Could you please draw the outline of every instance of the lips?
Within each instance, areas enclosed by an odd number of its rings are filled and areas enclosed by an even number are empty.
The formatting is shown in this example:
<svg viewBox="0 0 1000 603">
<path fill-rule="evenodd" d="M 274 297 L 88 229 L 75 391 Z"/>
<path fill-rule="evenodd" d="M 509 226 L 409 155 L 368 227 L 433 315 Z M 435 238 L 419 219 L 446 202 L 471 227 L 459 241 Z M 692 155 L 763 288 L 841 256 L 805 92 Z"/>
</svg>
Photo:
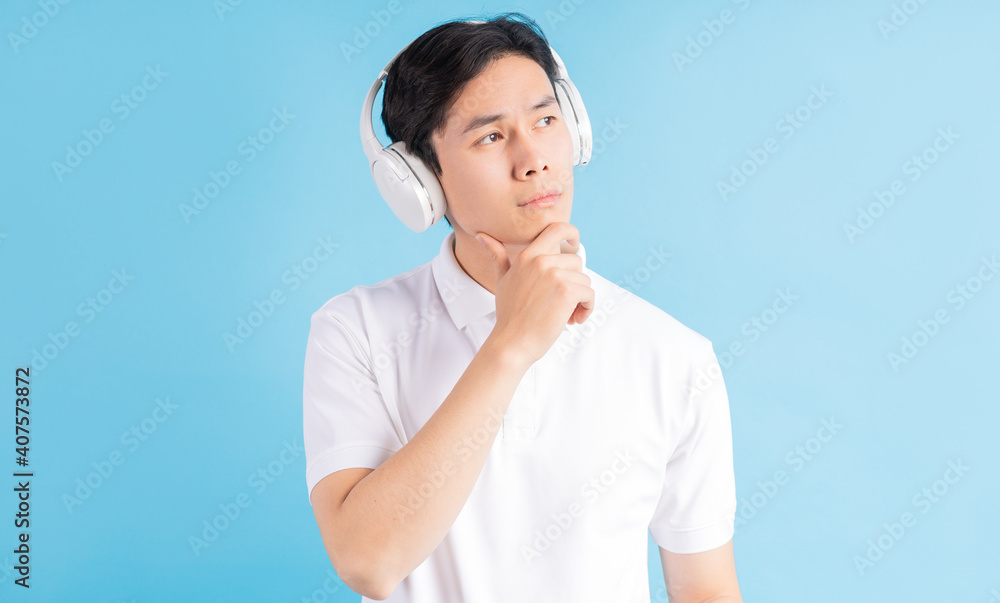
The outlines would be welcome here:
<svg viewBox="0 0 1000 603">
<path fill-rule="evenodd" d="M 538 193 L 529 200 L 519 204 L 519 207 L 540 206 L 546 206 L 554 204 L 558 199 L 561 192 L 557 190 L 551 190 Z"/>
</svg>

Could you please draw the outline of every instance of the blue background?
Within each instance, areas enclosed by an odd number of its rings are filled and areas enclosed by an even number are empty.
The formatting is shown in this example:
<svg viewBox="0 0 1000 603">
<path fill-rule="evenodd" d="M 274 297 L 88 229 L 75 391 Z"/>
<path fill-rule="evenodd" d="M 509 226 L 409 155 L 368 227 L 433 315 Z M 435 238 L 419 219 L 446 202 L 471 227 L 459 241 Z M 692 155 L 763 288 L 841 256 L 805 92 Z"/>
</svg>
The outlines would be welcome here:
<svg viewBox="0 0 1000 603">
<path fill-rule="evenodd" d="M 418 235 L 396 220 L 373 185 L 358 139 L 359 106 L 378 71 L 406 43 L 440 22 L 519 9 L 536 19 L 566 63 L 600 139 L 591 165 L 576 168 L 574 215 L 591 269 L 616 282 L 642 278 L 632 290 L 712 340 L 720 354 L 739 341 L 744 353 L 723 364 L 731 405 L 740 516 L 734 543 L 741 588 L 747 601 L 988 601 L 999 596 L 997 395 L 1000 278 L 975 282 L 983 260 L 999 253 L 997 194 L 1000 83 L 1000 3 L 984 0 L 793 2 L 732 1 L 614 4 L 603 2 L 402 2 L 392 15 L 387 1 L 243 3 L 221 13 L 210 0 L 178 3 L 71 2 L 46 19 L 39 2 L 10 0 L 0 10 L 3 121 L 0 260 L 5 421 L 13 421 L 14 368 L 31 364 L 31 590 L 14 586 L 14 477 L 0 491 L 0 599 L 50 601 L 323 600 L 329 564 L 306 496 L 305 469 L 301 446 L 302 367 L 310 314 L 331 297 L 357 284 L 372 284 L 431 260 L 449 230 L 443 222 Z M 189 540 L 242 494 L 252 502 L 206 547 L 195 552 Z M 227 345 L 224 338 L 277 288 L 283 300 L 244 342 Z M 734 194 L 721 195 L 718 186 L 771 137 L 777 147 Z M 185 218 L 180 208 L 233 160 L 239 171 L 199 213 Z M 114 127 L 69 173 L 53 170 L 105 118 Z M 915 182 L 905 165 L 934 144 L 940 127 L 958 135 Z M 251 158 L 242 146 L 284 108 L 294 118 Z M 666 602 L 658 556 L 650 539 L 652 600 Z M 896 179 L 906 188 L 884 212 L 868 208 Z M 641 272 L 651 246 L 672 255 L 666 266 L 651 274 Z M 7 465 L 15 472 L 13 426 L 0 428 Z M 896 8 L 915 10 L 895 31 L 879 29 Z M 904 352 L 904 337 L 925 344 L 895 367 L 889 355 Z M 778 289 L 799 297 L 783 313 L 771 312 Z M 797 111 L 806 118 L 789 138 L 778 121 Z M 375 33 L 356 54 L 343 51 L 365 27 Z M 888 527 L 908 511 L 916 521 L 897 538 Z M 88 477 L 98 485 L 76 504 L 66 503 Z M 319 238 L 338 245 L 326 261 L 315 260 Z M 831 418 L 843 427 L 822 443 L 816 433 Z M 948 485 L 948 463 L 960 461 L 970 469 Z M 959 307 L 953 290 L 960 285 L 979 289 Z M 833 95 L 806 110 L 813 86 Z M 103 293 L 116 270 L 133 278 Z M 145 421 L 144 442 L 121 437 Z M 914 336 L 941 309 L 948 320 Z M 731 13 L 718 36 L 709 31 L 727 8 Z M 125 460 L 98 480 L 115 451 Z M 329 600 L 360 600 L 342 586 Z M 125 115 L 120 96 L 143 97 Z M 294 266 L 313 269 L 306 279 L 288 277 Z M 168 417 L 155 411 L 158 401 L 177 405 Z M 766 331 L 745 327 L 754 318 L 770 322 Z M 921 493 L 940 479 L 933 504 Z M 270 482 L 250 479 L 270 466 Z"/>
</svg>

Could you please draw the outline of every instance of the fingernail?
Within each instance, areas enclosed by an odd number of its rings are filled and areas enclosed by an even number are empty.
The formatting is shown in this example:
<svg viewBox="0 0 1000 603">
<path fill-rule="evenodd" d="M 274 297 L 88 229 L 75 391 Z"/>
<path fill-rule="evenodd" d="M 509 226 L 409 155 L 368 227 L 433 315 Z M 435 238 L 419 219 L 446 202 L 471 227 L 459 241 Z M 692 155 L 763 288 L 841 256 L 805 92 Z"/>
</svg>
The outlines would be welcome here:
<svg viewBox="0 0 1000 603">
<path fill-rule="evenodd" d="M 487 247 L 485 242 L 481 237 L 477 236 L 476 235 L 476 240 L 480 242 L 484 247 L 485 248 Z"/>
</svg>

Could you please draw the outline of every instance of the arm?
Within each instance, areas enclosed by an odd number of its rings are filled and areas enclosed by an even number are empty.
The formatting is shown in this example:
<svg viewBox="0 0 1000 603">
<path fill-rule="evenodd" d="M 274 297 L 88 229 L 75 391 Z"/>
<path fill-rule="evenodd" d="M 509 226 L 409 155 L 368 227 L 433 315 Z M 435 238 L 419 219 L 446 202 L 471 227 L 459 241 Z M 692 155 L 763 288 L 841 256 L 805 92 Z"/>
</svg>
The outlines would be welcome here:
<svg viewBox="0 0 1000 603">
<path fill-rule="evenodd" d="M 427 558 L 442 541 L 465 504 L 483 468 L 512 397 L 528 368 L 546 353 L 569 321 L 585 321 L 593 309 L 594 296 L 589 277 L 582 273 L 582 258 L 559 251 L 561 239 L 577 245 L 579 231 L 568 223 L 552 223 L 512 261 L 501 244 L 490 237 L 488 244 L 496 275 L 497 322 L 493 330 L 442 404 L 407 444 L 373 470 L 358 468 L 339 471 L 325 477 L 314 488 L 313 507 L 330 560 L 352 589 L 374 599 L 386 599 L 399 583 Z"/>
<path fill-rule="evenodd" d="M 736 573 L 732 538 L 726 544 L 717 548 L 699 553 L 687 554 L 672 553 L 659 546 L 660 554 L 668 596 L 670 603 L 743 603 Z"/>
<path fill-rule="evenodd" d="M 401 581 L 431 554 L 448 532 L 468 498 L 481 472 L 504 415 L 517 387 L 530 365 L 505 351 L 503 343 L 490 335 L 442 404 L 407 444 L 358 482 L 337 507 L 335 496 L 314 501 L 314 508 L 328 553 L 335 568 L 352 590 L 379 601 L 387 598 Z M 479 446 L 462 442 L 479 430 L 485 430 L 490 437 Z M 427 484 L 436 484 L 431 475 L 438 475 L 437 485 L 427 497 Z M 324 494 L 317 484 L 314 494 L 318 498 Z"/>
<path fill-rule="evenodd" d="M 688 411 L 683 432 L 667 465 L 664 489 L 650 529 L 659 548 L 670 603 L 742 603 L 742 598 L 737 580 L 733 552 L 733 541 L 737 504 L 733 458 L 732 430 L 727 391 L 712 345 L 706 340 L 693 349 L 689 376 Z M 714 367 L 719 373 L 703 382 L 698 375 L 711 374 Z"/>
</svg>

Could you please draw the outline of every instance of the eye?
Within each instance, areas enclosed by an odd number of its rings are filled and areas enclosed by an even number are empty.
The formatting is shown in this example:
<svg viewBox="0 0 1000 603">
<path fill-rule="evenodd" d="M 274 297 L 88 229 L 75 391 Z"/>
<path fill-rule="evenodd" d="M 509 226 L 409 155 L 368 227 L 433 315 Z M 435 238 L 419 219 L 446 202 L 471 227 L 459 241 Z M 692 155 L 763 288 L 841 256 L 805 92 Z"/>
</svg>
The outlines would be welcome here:
<svg viewBox="0 0 1000 603">
<path fill-rule="evenodd" d="M 488 139 L 493 136 L 500 136 L 500 132 L 493 132 L 480 139 L 476 142 L 474 146 L 484 146 L 484 141 Z M 551 125 L 551 122 L 558 118 L 554 116 L 548 116 L 540 119 L 537 121 L 541 122 L 545 120 L 550 120 L 545 126 Z"/>
<path fill-rule="evenodd" d="M 498 131 L 493 133 L 489 134 L 483 138 L 478 141 L 477 140 L 476 146 L 481 146 L 483 145 L 483 141 L 487 139 L 492 136 L 497 136 L 499 135 Z"/>
</svg>

